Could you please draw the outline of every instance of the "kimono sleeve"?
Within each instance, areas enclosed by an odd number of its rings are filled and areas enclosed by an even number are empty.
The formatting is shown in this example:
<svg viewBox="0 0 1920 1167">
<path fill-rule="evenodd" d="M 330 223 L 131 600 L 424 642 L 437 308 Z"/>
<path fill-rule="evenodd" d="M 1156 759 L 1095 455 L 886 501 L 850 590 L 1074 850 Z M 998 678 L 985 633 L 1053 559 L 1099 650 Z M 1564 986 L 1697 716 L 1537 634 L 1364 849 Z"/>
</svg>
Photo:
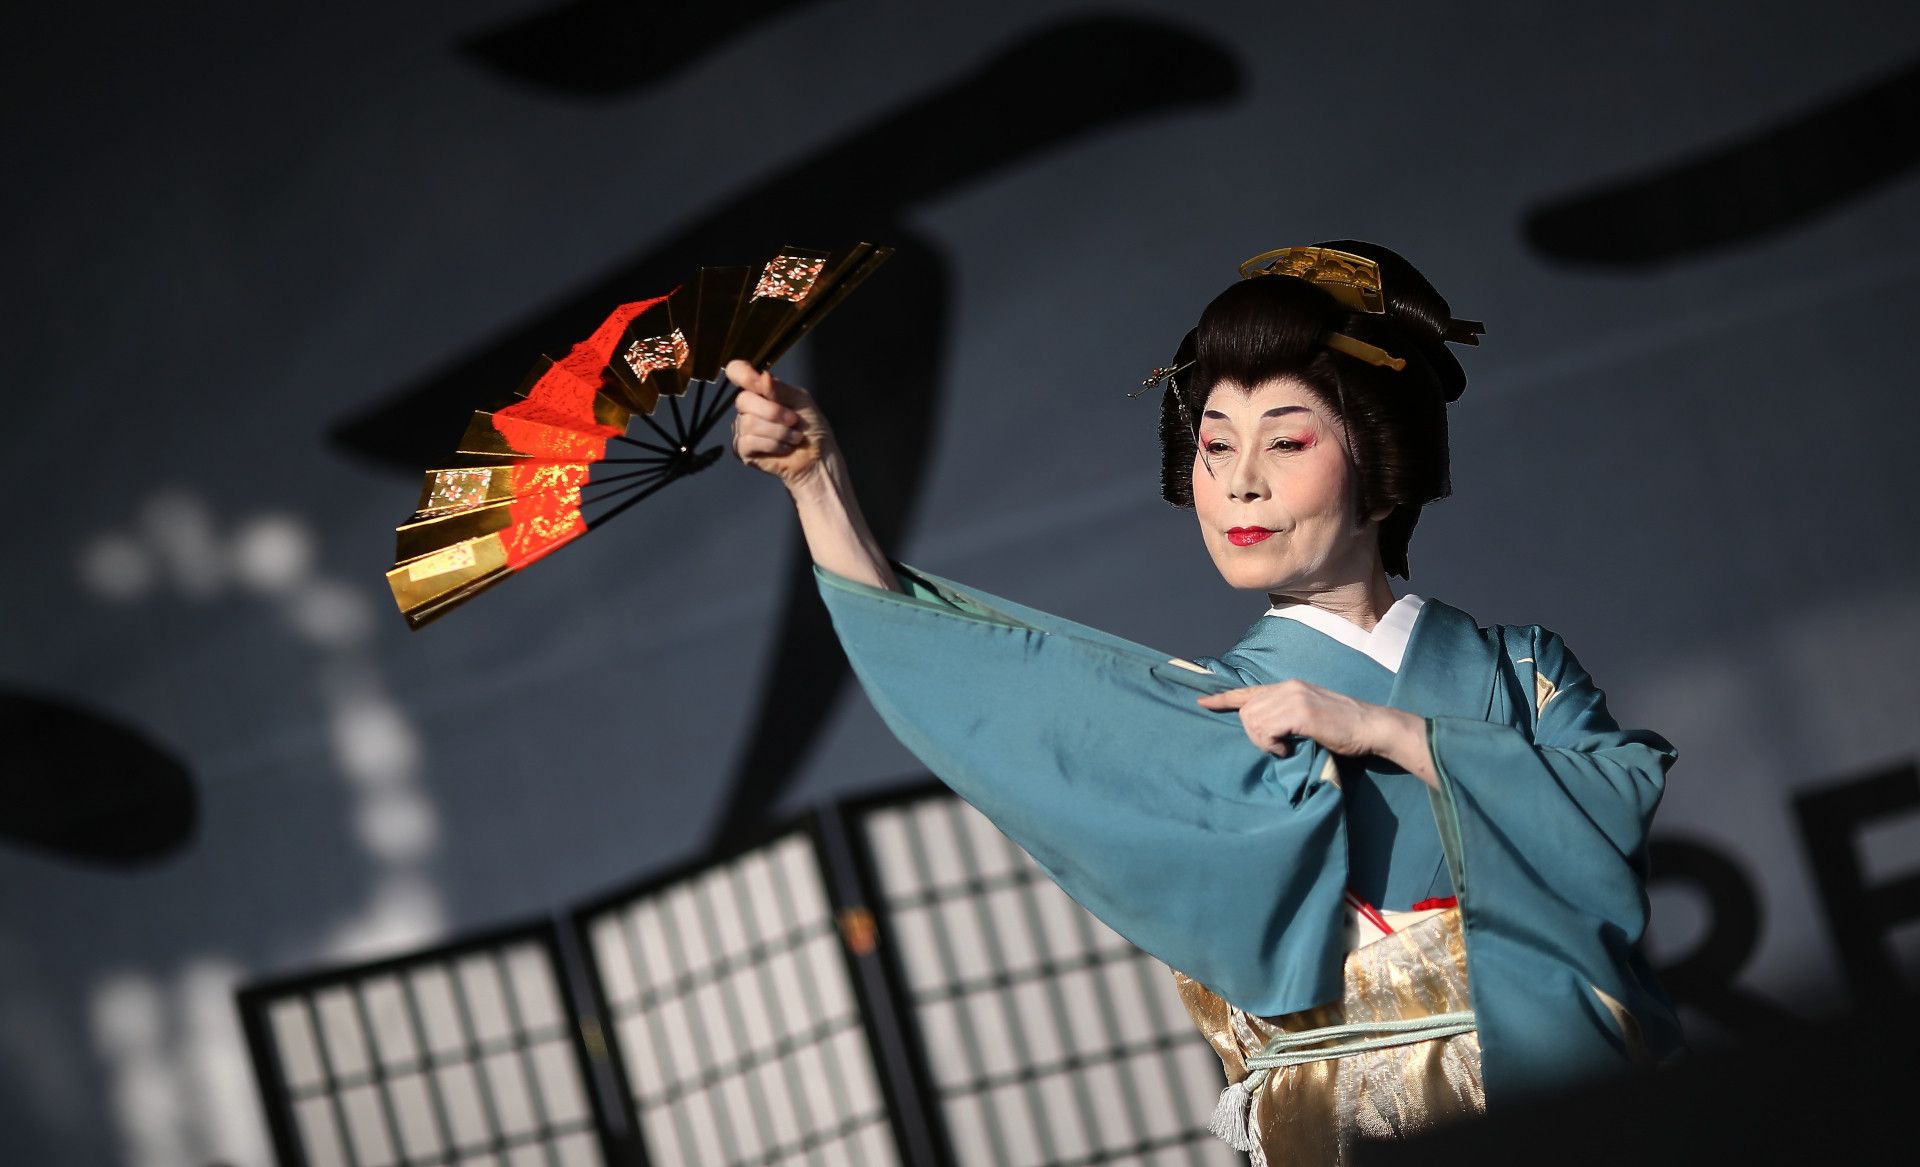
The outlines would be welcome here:
<svg viewBox="0 0 1920 1167">
<path fill-rule="evenodd" d="M 1544 859 L 1577 856 L 1584 862 L 1551 878 L 1561 894 L 1578 903 L 1588 890 L 1598 891 L 1597 903 L 1613 903 L 1622 892 L 1639 889 L 1647 834 L 1676 752 L 1664 739 L 1648 731 L 1622 729 L 1607 710 L 1605 696 L 1557 635 L 1541 629 L 1528 629 L 1532 652 L 1515 660 L 1518 670 L 1531 666 L 1532 692 L 1518 694 L 1534 708 L 1521 711 L 1520 726 L 1450 716 L 1431 718 L 1430 741 L 1452 803 L 1469 804 L 1487 828 L 1501 828 L 1513 845 L 1541 857 L 1542 873 L 1557 867 Z"/>
<path fill-rule="evenodd" d="M 1429 739 L 1441 786 L 1432 799 L 1465 919 L 1490 1097 L 1523 1095 L 1657 1059 L 1679 1046 L 1678 1025 L 1639 948 L 1648 917 L 1643 868 L 1648 829 L 1676 751 L 1652 732 L 1622 729 L 1608 712 L 1602 692 L 1557 636 L 1540 629 L 1500 630 L 1511 663 L 1508 720 L 1431 717 Z"/>
<path fill-rule="evenodd" d="M 1252 1013 L 1287 1013 L 1336 999 L 1340 995 L 1342 894 L 1346 879 L 1346 838 L 1337 777 L 1330 755 L 1313 746 L 1282 760 L 1253 748 L 1234 717 L 1199 708 L 1195 698 L 1239 682 L 1081 625 L 901 568 L 902 595 L 817 573 L 838 636 L 871 701 L 896 736 L 934 773 L 1031 855 L 1061 888 L 1126 939 Z"/>
</svg>

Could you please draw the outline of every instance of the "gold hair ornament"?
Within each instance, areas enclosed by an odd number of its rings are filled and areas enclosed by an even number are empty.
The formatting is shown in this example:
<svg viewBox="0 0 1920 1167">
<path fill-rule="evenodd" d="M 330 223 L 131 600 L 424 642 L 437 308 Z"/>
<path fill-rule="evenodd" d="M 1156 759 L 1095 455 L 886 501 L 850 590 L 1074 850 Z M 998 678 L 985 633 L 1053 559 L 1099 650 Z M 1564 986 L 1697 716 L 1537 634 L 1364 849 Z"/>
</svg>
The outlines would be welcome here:
<svg viewBox="0 0 1920 1167">
<path fill-rule="evenodd" d="M 1262 253 L 1244 261 L 1238 266 L 1241 279 L 1267 275 L 1286 276 L 1304 280 L 1321 289 L 1349 311 L 1383 315 L 1387 308 L 1382 293 L 1380 271 L 1376 261 L 1348 252 L 1322 247 L 1298 246 L 1281 248 Z"/>
<path fill-rule="evenodd" d="M 1324 292 L 1347 311 L 1378 315 L 1386 313 L 1379 263 L 1369 258 L 1330 247 L 1296 246 L 1271 250 L 1247 259 L 1238 266 L 1242 280 L 1263 276 L 1283 276 L 1304 280 Z M 1328 335 L 1324 344 L 1330 349 L 1380 367 L 1403 372 L 1407 362 L 1378 347 L 1336 331 Z M 1442 333 L 1443 341 L 1477 346 L 1485 328 L 1481 322 L 1451 318 Z M 1129 397 L 1136 397 L 1189 368 L 1194 361 L 1155 369 Z"/>
<path fill-rule="evenodd" d="M 1316 286 L 1349 311 L 1383 315 L 1386 311 L 1379 266 L 1373 259 L 1332 248 L 1303 246 L 1275 249 L 1243 261 L 1238 268 L 1243 279 L 1266 275 L 1280 275 L 1304 280 Z M 1341 333 L 1331 333 L 1326 346 L 1372 364 L 1402 371 L 1406 361 Z M 1450 319 L 1441 335 L 1444 341 L 1478 346 L 1478 336 L 1485 333 L 1484 325 L 1477 321 Z"/>
<path fill-rule="evenodd" d="M 1304 280 L 1319 289 L 1348 311 L 1382 315 L 1386 311 L 1378 263 L 1368 258 L 1332 248 L 1301 246 L 1275 249 L 1247 259 L 1238 266 L 1242 280 L 1263 276 L 1282 276 Z M 1326 347 L 1395 372 L 1404 370 L 1406 361 L 1372 345 L 1338 332 L 1328 334 Z"/>
</svg>

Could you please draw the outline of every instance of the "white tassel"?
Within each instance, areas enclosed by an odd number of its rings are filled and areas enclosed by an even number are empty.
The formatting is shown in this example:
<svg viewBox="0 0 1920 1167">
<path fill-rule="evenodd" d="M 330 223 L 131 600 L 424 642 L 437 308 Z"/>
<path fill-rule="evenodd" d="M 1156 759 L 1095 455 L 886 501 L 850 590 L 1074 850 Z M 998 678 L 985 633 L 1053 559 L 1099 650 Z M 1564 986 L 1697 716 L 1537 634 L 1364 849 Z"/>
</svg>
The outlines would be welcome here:
<svg viewBox="0 0 1920 1167">
<path fill-rule="evenodd" d="M 1250 1074 L 1225 1088 L 1221 1094 L 1209 1125 L 1211 1132 L 1235 1149 L 1244 1152 L 1258 1152 L 1258 1147 L 1251 1129 L 1251 1110 L 1253 1094 L 1267 1077 L 1267 1071 L 1262 1070 Z"/>
</svg>

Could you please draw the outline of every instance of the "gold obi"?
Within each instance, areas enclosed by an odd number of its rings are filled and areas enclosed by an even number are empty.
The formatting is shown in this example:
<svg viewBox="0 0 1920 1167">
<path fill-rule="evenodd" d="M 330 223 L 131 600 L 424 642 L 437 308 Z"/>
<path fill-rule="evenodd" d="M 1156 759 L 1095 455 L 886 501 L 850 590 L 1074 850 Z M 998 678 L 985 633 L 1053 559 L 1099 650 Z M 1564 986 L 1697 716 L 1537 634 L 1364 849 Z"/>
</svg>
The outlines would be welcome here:
<svg viewBox="0 0 1920 1167">
<path fill-rule="evenodd" d="M 1478 1033 L 1470 1032 L 1368 1049 L 1271 1069 L 1246 1100 L 1246 1123 L 1255 1167 L 1347 1164 L 1355 1139 L 1397 1138 L 1484 1111 Z M 1279 1034 L 1343 1025 L 1405 1021 L 1469 1011 L 1465 946 L 1458 907 L 1421 920 L 1349 953 L 1344 964 L 1344 990 L 1341 1002 L 1274 1018 L 1247 1015 L 1184 974 L 1174 973 L 1184 1005 L 1221 1060 L 1230 1086 L 1249 1078 L 1248 1061 Z"/>
</svg>

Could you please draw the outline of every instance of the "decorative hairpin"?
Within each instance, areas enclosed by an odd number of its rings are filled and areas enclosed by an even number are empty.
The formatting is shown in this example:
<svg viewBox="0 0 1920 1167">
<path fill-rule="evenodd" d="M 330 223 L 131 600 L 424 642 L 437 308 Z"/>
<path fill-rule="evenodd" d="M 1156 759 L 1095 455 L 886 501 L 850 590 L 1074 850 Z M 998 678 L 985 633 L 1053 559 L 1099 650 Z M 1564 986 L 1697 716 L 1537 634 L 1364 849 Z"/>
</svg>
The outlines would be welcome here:
<svg viewBox="0 0 1920 1167">
<path fill-rule="evenodd" d="M 1198 422 L 1187 405 L 1184 394 L 1172 379 L 1196 363 L 1193 359 L 1170 367 L 1156 367 L 1142 383 L 1141 388 L 1126 395 L 1130 398 L 1135 398 L 1165 381 L 1173 390 L 1173 398 L 1187 424 L 1197 446 L 1201 443 Z M 1202 458 L 1202 464 L 1209 476 L 1213 476 L 1211 465 Z"/>
<path fill-rule="evenodd" d="M 1142 387 L 1126 395 L 1130 398 L 1136 398 L 1145 392 L 1192 366 L 1195 362 L 1191 360 L 1171 367 L 1155 367 L 1150 375 L 1141 382 Z"/>
</svg>

